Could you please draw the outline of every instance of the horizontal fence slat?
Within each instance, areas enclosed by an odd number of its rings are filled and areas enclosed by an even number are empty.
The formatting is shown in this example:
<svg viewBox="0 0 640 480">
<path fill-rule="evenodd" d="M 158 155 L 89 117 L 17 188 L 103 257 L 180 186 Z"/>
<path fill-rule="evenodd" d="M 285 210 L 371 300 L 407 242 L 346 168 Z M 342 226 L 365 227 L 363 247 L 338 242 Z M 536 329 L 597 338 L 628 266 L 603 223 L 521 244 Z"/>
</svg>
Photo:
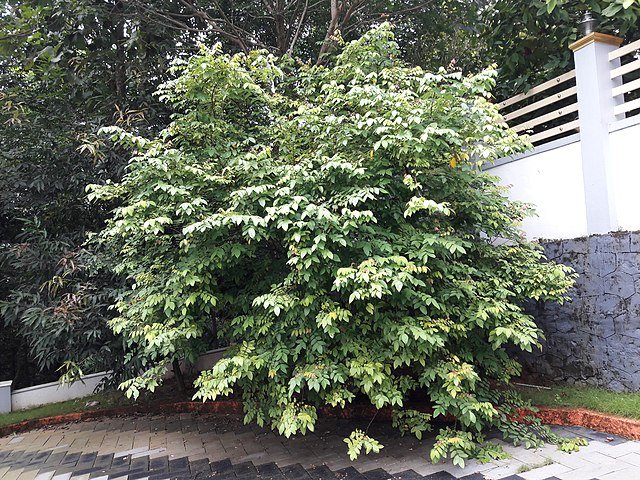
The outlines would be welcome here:
<svg viewBox="0 0 640 480">
<path fill-rule="evenodd" d="M 579 129 L 579 120 L 576 120 L 565 124 L 539 133 L 531 136 L 530 135 L 529 140 L 533 143 L 535 143 L 545 139 L 551 137 L 570 131 Z"/>
<path fill-rule="evenodd" d="M 610 78 L 613 79 L 623 75 L 627 74 L 636 70 L 640 69 L 640 60 L 637 60 L 611 70 Z"/>
<path fill-rule="evenodd" d="M 504 120 L 508 121 L 539 109 L 540 108 L 554 103 L 569 97 L 577 93 L 577 87 L 574 86 L 552 95 L 548 97 L 505 115 Z"/>
<path fill-rule="evenodd" d="M 575 78 L 575 69 L 568 72 L 548 81 L 534 87 L 528 91 L 528 92 L 516 95 L 498 104 L 499 108 L 502 109 L 526 99 L 531 97 L 548 89 L 559 84 L 569 80 Z"/>
<path fill-rule="evenodd" d="M 529 121 L 512 127 L 516 132 L 520 132 L 554 119 L 560 118 L 571 113 L 578 111 L 578 103 L 574 103 L 565 107 L 563 107 L 547 114 L 541 116 Z"/>
<path fill-rule="evenodd" d="M 618 105 L 614 107 L 614 115 L 617 115 L 622 114 L 635 109 L 640 109 L 640 99 L 635 99 L 635 100 Z"/>
<path fill-rule="evenodd" d="M 623 85 L 613 88 L 612 92 L 612 96 L 615 97 L 632 91 L 640 88 L 640 79 L 637 79 L 630 82 L 624 83 Z"/>
<path fill-rule="evenodd" d="M 619 58 L 625 55 L 633 52 L 640 49 L 640 39 L 629 44 L 612 51 L 608 55 L 609 60 L 611 61 L 617 58 Z"/>
</svg>

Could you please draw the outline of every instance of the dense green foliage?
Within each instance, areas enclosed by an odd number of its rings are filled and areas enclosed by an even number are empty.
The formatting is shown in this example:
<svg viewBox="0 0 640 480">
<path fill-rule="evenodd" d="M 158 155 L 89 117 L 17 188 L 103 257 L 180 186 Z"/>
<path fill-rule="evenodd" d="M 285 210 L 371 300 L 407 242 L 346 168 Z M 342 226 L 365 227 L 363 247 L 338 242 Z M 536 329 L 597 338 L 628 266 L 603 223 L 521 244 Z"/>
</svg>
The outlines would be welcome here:
<svg viewBox="0 0 640 480">
<path fill-rule="evenodd" d="M 139 134 L 153 134 L 168 125 L 167 109 L 151 94 L 167 77 L 168 61 L 196 51 L 196 43 L 222 41 L 225 49 L 240 52 L 259 45 L 278 55 L 288 52 L 307 61 L 316 61 L 338 49 L 340 36 L 356 38 L 384 15 L 402 25 L 404 52 L 423 52 L 422 42 L 446 47 L 418 59 L 436 68 L 462 53 L 474 31 L 457 29 L 453 26 L 467 24 L 471 9 L 467 1 L 408 2 L 351 0 L 335 2 L 336 10 L 329 3 L 288 2 L 285 11 L 281 2 L 214 2 L 219 11 L 191 2 L 145 2 L 114 0 L 5 0 L 0 5 L 0 209 L 0 336 L 19 336 L 6 345 L 9 361 L 1 362 L 0 376 L 24 387 L 36 378 L 34 370 L 41 369 L 51 381 L 61 365 L 73 372 L 122 367 L 111 363 L 120 356 L 121 348 L 105 324 L 113 312 L 106 309 L 124 280 L 114 275 L 107 263 L 92 246 L 86 244 L 88 231 L 101 230 L 107 207 L 86 202 L 84 189 L 87 184 L 121 179 L 125 158 L 120 150 L 105 147 L 95 133 L 103 126 L 117 124 Z M 445 39 L 454 30 L 459 41 L 450 45 Z"/>
<path fill-rule="evenodd" d="M 432 71 L 443 65 L 450 71 L 475 71 L 492 62 L 498 63 L 498 84 L 494 91 L 503 98 L 568 69 L 572 60 L 566 46 L 576 38 L 578 18 L 588 6 L 604 21 L 601 29 L 635 39 L 639 1 L 622 0 L 554 1 L 451 0 L 423 1 L 369 0 L 287 1 L 163 1 L 152 2 L 113 0 L 4 0 L 0 9 L 0 277 L 0 338 L 11 338 L 0 360 L 0 379 L 13 378 L 16 385 L 57 377 L 60 366 L 72 376 L 83 371 L 115 367 L 124 377 L 137 373 L 136 351 L 127 358 L 132 362 L 121 363 L 123 344 L 106 326 L 115 312 L 106 307 L 116 299 L 127 278 L 112 271 L 109 258 L 87 242 L 87 232 L 101 230 L 110 205 L 90 203 L 85 198 L 86 184 L 121 180 L 126 159 L 121 149 L 106 147 L 96 133 L 101 127 L 116 124 L 131 132 L 152 137 L 168 125 L 170 109 L 151 94 L 166 79 L 169 60 L 195 53 L 199 41 L 209 46 L 220 40 L 224 52 L 245 52 L 262 47 L 277 57 L 288 54 L 303 62 L 332 64 L 343 39 L 354 40 L 385 18 L 397 25 L 398 56 Z M 212 344 L 218 326 L 209 320 L 202 344 Z M 296 98 L 296 85 L 279 83 L 289 98 Z M 293 65 L 278 65 L 285 70 L 285 83 Z M 190 350 L 178 341 L 175 350 Z"/>
<path fill-rule="evenodd" d="M 486 460 L 502 455 L 497 447 L 485 443 L 480 431 L 487 426 L 499 426 L 510 439 L 536 445 L 541 439 L 559 440 L 543 429 L 513 425 L 516 398 L 497 389 L 520 370 L 506 348 L 529 350 L 537 346 L 540 332 L 522 305 L 529 299 L 562 301 L 572 281 L 566 267 L 545 261 L 538 246 L 525 240 L 517 227 L 530 208 L 509 200 L 494 178 L 478 169 L 479 164 L 518 152 L 528 147 L 504 122 L 489 99 L 495 76 L 492 70 L 468 77 L 457 74 L 430 74 L 402 63 L 389 25 L 383 25 L 346 46 L 330 65 L 313 67 L 257 51 L 229 56 L 216 47 L 175 65 L 176 79 L 161 86 L 159 95 L 176 109 L 171 125 L 152 141 L 111 128 L 112 139 L 136 149 L 122 182 L 92 187 L 92 198 L 121 202 L 100 238 L 116 259 L 116 271 L 131 280 L 130 287 L 122 293 L 112 327 L 147 361 L 147 371 L 121 385 L 134 398 L 141 389 L 155 389 L 166 367 L 178 356 L 194 357 L 203 349 L 202 340 L 213 321 L 234 343 L 226 358 L 196 380 L 196 397 L 206 401 L 235 392 L 243 396 L 247 420 L 267 424 L 285 436 L 313 429 L 321 405 L 342 406 L 359 400 L 394 409 L 396 426 L 419 436 L 430 427 L 431 417 L 411 410 L 407 403 L 415 392 L 425 392 L 434 406 L 433 416 L 455 415 L 458 427 L 442 430 L 432 453 L 434 462 L 449 455 L 460 465 L 471 455 Z M 378 450 L 382 445 L 358 430 L 347 440 L 351 454 Z"/>
</svg>

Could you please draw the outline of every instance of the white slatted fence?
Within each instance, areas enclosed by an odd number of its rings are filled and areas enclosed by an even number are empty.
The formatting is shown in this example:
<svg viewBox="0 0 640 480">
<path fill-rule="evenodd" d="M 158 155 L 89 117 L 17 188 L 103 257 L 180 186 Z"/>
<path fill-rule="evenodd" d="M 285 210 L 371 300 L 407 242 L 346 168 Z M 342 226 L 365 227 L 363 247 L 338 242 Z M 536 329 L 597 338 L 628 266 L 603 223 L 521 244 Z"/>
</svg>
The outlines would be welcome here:
<svg viewBox="0 0 640 480">
<path fill-rule="evenodd" d="M 579 130 L 578 114 L 577 91 L 575 83 L 576 73 L 574 69 L 566 73 L 532 88 L 528 92 L 514 96 L 500 103 L 499 106 L 504 118 L 510 126 L 520 133 L 526 133 L 530 135 L 530 141 L 538 145 L 574 133 Z"/>
<path fill-rule="evenodd" d="M 622 82 L 620 86 L 613 88 L 612 93 L 613 97 L 617 100 L 617 104 L 614 108 L 614 115 L 620 118 L 630 117 L 640 114 L 640 39 L 627 45 L 621 47 L 609 53 L 609 61 L 612 62 L 620 59 L 621 65 L 611 69 L 610 75 L 612 80 L 620 78 Z"/>
</svg>

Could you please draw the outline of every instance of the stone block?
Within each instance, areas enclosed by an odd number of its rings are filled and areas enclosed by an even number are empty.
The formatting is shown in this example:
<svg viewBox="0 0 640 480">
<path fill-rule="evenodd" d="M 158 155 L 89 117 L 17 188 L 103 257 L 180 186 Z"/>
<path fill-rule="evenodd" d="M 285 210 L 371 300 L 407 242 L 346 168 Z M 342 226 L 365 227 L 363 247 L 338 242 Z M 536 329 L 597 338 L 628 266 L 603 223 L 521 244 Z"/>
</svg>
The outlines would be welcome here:
<svg viewBox="0 0 640 480">
<path fill-rule="evenodd" d="M 587 267 L 587 271 L 577 279 L 572 297 L 573 301 L 578 305 L 583 302 L 585 297 L 598 296 L 604 294 L 604 285 L 601 277 Z"/>
<path fill-rule="evenodd" d="M 587 260 L 588 256 L 586 254 L 569 252 L 571 253 L 565 252 L 556 259 L 555 261 L 562 264 L 572 268 L 574 271 L 580 275 L 586 273 L 587 269 Z"/>
<path fill-rule="evenodd" d="M 595 240 L 595 252 L 608 252 L 613 253 L 630 252 L 630 236 L 628 232 L 614 232 L 615 233 L 590 237 Z"/>
<path fill-rule="evenodd" d="M 625 312 L 627 307 L 627 303 L 621 295 L 606 293 L 599 297 L 598 296 L 595 303 L 596 309 L 596 313 L 606 315 L 612 317 Z M 626 293 L 623 289 L 621 293 Z M 611 289 L 616 288 L 612 286 Z"/>
<path fill-rule="evenodd" d="M 626 304 L 625 309 L 631 318 L 636 317 L 640 322 L 640 294 L 636 293 L 624 301 Z"/>
<path fill-rule="evenodd" d="M 613 317 L 608 315 L 600 315 L 594 320 L 595 327 L 594 331 L 597 336 L 602 339 L 607 339 L 615 335 L 615 327 Z"/>
<path fill-rule="evenodd" d="M 627 273 L 632 275 L 636 275 L 640 273 L 640 253 L 636 252 L 622 252 L 617 254 L 617 270 L 621 272 Z"/>
<path fill-rule="evenodd" d="M 615 253 L 602 252 L 598 253 L 591 253 L 588 258 L 587 267 L 587 273 L 591 273 L 600 277 L 604 277 L 611 274 L 616 271 L 616 257 Z"/>
<path fill-rule="evenodd" d="M 618 380 L 614 380 L 612 381 L 607 383 L 606 388 L 609 390 L 616 392 L 622 392 L 626 390 L 624 385 L 619 381 Z"/>
<path fill-rule="evenodd" d="M 574 322 L 569 318 L 565 317 L 564 319 L 559 321 L 555 324 L 555 328 L 557 332 L 564 333 L 570 333 L 576 330 L 575 322 Z"/>
<path fill-rule="evenodd" d="M 568 239 L 563 241 L 563 252 L 568 253 L 580 254 L 585 255 L 589 253 L 589 243 L 587 237 L 582 237 L 574 239 Z"/>
<path fill-rule="evenodd" d="M 620 272 L 616 272 L 601 279 L 603 283 L 604 296 L 609 296 L 613 295 L 625 299 L 629 298 L 636 293 L 633 277 L 626 273 Z"/>
<path fill-rule="evenodd" d="M 640 340 L 640 329 L 639 320 L 636 316 L 632 317 L 627 313 L 616 316 L 614 319 L 615 331 L 617 335 L 621 335 L 625 337 L 635 338 Z M 626 341 L 628 342 L 628 338 Z"/>
<path fill-rule="evenodd" d="M 560 256 L 563 252 L 563 247 L 564 241 L 549 241 L 551 242 L 546 242 L 542 244 L 543 250 L 546 258 L 550 260 L 554 260 Z"/>
</svg>

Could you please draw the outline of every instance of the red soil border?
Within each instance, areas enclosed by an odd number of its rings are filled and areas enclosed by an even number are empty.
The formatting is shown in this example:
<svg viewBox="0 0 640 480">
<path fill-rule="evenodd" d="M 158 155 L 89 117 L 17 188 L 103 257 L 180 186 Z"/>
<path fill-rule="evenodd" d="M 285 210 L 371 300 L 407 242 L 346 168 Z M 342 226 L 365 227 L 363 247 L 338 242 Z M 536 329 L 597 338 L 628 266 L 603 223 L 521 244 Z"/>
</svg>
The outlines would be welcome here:
<svg viewBox="0 0 640 480">
<path fill-rule="evenodd" d="M 606 414 L 585 409 L 575 409 L 555 407 L 538 407 L 539 411 L 535 414 L 544 423 L 553 425 L 570 426 L 578 426 L 621 436 L 635 440 L 640 440 L 640 420 L 629 419 Z"/>
<path fill-rule="evenodd" d="M 29 420 L 5 426 L 0 428 L 0 437 L 33 429 L 54 425 L 112 417 L 141 414 L 200 413 L 233 414 L 243 414 L 242 403 L 238 400 L 229 400 L 210 402 L 183 402 L 164 404 L 124 407 L 80 412 Z M 640 420 L 634 420 L 605 414 L 585 409 L 574 409 L 555 407 L 539 407 L 539 411 L 535 414 L 544 423 L 554 425 L 583 427 L 640 441 Z M 350 406 L 343 409 L 324 407 L 319 410 L 320 415 L 333 418 L 356 419 L 370 419 L 374 417 L 378 420 L 391 420 L 391 408 L 385 408 L 378 410 L 373 406 Z M 412 407 L 418 410 L 427 412 L 431 410 L 428 406 L 420 405 Z"/>
</svg>

